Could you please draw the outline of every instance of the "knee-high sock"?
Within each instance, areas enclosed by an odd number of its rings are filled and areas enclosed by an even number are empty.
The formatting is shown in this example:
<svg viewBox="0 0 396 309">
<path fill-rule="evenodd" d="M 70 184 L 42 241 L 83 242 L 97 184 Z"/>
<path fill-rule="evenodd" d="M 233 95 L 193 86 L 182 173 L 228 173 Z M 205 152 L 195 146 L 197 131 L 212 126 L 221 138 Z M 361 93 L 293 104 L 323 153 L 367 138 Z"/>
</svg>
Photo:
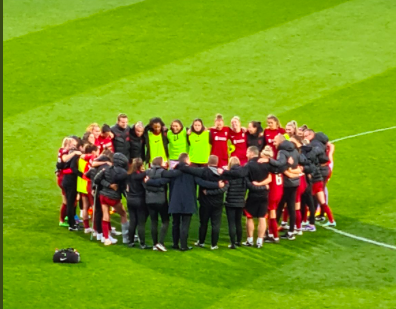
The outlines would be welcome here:
<svg viewBox="0 0 396 309">
<path fill-rule="evenodd" d="M 331 223 L 335 221 L 334 220 L 332 212 L 330 208 L 327 204 L 326 204 L 322 205 L 322 206 L 328 218 Z"/>
<path fill-rule="evenodd" d="M 301 224 L 302 220 L 301 213 L 300 209 L 298 210 L 296 210 L 296 225 L 297 229 L 301 229 Z"/>
</svg>

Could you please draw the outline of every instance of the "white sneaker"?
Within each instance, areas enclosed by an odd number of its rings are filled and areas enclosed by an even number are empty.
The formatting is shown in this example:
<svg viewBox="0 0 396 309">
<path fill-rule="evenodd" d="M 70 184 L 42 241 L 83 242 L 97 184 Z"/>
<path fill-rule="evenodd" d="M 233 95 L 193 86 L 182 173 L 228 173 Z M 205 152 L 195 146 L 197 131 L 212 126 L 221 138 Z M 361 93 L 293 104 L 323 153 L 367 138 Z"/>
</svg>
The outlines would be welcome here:
<svg viewBox="0 0 396 309">
<path fill-rule="evenodd" d="M 166 252 L 167 250 L 164 245 L 163 245 L 160 243 L 156 244 L 155 246 L 159 251 Z"/>
<path fill-rule="evenodd" d="M 303 235 L 303 233 L 302 229 L 296 229 L 295 231 L 297 236 L 298 234 L 299 236 Z"/>
<path fill-rule="evenodd" d="M 199 240 L 195 242 L 194 245 L 202 248 L 206 245 L 202 244 L 200 244 Z"/>
<path fill-rule="evenodd" d="M 117 228 L 113 227 L 111 229 L 111 234 L 117 236 L 123 235 L 122 234 L 122 232 L 116 231 L 116 229 Z"/>
<path fill-rule="evenodd" d="M 220 248 L 216 245 L 217 246 L 211 246 L 211 250 L 216 250 Z"/>
<path fill-rule="evenodd" d="M 103 242 L 105 246 L 108 246 L 112 244 L 112 241 L 109 239 L 105 239 Z"/>
<path fill-rule="evenodd" d="M 98 235 L 97 231 L 93 231 L 93 237 L 96 237 Z"/>
<path fill-rule="evenodd" d="M 155 246 L 153 246 L 153 251 L 158 251 L 158 248 Z"/>
<path fill-rule="evenodd" d="M 103 239 L 103 234 L 101 233 L 97 233 L 96 238 L 99 242 L 100 241 Z"/>
<path fill-rule="evenodd" d="M 100 239 L 102 243 L 104 243 L 106 239 L 103 237 L 103 233 L 101 238 L 102 239 Z"/>
<path fill-rule="evenodd" d="M 88 234 L 93 232 L 93 229 L 91 228 L 85 228 L 84 231 L 84 233 Z"/>
<path fill-rule="evenodd" d="M 329 221 L 324 224 L 321 225 L 324 227 L 336 227 L 336 222 L 335 221 L 331 222 Z"/>
<path fill-rule="evenodd" d="M 118 240 L 117 239 L 112 237 L 109 235 L 109 237 L 110 241 L 114 244 L 118 242 Z"/>
<path fill-rule="evenodd" d="M 303 221 L 302 224 L 302 226 L 306 226 L 310 224 L 309 221 Z"/>
</svg>

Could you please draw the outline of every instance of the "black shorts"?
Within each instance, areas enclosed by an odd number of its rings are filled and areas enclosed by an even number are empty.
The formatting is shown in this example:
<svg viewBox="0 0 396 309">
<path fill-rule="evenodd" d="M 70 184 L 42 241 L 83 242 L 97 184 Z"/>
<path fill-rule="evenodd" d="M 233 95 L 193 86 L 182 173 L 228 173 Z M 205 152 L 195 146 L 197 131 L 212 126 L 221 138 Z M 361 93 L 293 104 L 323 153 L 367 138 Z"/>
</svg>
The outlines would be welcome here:
<svg viewBox="0 0 396 309">
<path fill-rule="evenodd" d="M 248 196 L 244 210 L 244 215 L 248 217 L 257 218 L 263 218 L 267 214 L 268 202 L 268 198 L 267 194 L 265 195 L 248 195 Z"/>
</svg>

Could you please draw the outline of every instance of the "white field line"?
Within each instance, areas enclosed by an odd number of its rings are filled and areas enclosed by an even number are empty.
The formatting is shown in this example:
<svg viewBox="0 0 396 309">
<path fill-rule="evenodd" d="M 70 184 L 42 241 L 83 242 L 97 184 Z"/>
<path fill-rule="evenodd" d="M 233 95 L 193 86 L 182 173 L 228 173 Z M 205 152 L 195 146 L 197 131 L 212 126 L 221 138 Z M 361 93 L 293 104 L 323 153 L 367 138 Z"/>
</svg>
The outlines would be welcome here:
<svg viewBox="0 0 396 309">
<path fill-rule="evenodd" d="M 342 231 L 331 227 L 324 227 L 325 229 L 330 230 L 334 232 L 354 239 L 373 244 L 379 246 L 391 249 L 396 250 L 396 246 L 394 246 L 387 244 L 375 241 L 362 237 L 358 236 L 348 233 Z M 358 134 L 346 136 L 341 138 L 336 139 L 330 142 L 336 142 L 351 138 L 357 137 L 365 135 L 384 131 L 394 129 L 396 129 L 396 126 L 370 131 L 364 132 Z"/>
<path fill-rule="evenodd" d="M 356 236 L 352 234 L 344 232 L 340 230 L 330 227 L 323 227 L 328 230 L 332 230 L 332 231 L 345 236 L 358 240 L 376 245 L 383 247 L 385 247 L 391 249 L 396 250 L 396 246 L 394 246 L 387 244 L 375 241 L 362 237 Z"/>
<path fill-rule="evenodd" d="M 375 133 L 388 130 L 395 129 L 396 129 L 396 126 L 391 126 L 393 127 L 384 128 L 371 131 L 364 132 L 353 135 L 351 135 L 339 138 L 332 141 L 331 141 L 332 143 L 340 141 L 347 139 L 356 137 L 369 134 Z"/>
</svg>

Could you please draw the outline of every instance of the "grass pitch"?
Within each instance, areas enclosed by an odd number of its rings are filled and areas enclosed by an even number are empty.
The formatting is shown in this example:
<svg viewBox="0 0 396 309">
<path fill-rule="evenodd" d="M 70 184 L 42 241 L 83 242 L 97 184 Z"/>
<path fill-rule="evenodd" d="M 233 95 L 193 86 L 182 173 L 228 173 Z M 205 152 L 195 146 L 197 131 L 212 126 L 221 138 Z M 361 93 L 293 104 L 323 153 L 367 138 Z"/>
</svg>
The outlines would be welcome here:
<svg viewBox="0 0 396 309">
<path fill-rule="evenodd" d="M 254 307 L 293 308 L 392 308 L 396 307 L 395 251 L 345 237 L 320 228 L 317 233 L 306 233 L 294 242 L 283 241 L 279 246 L 265 245 L 262 250 L 247 248 L 227 250 L 228 238 L 225 219 L 223 223 L 219 250 L 195 249 L 188 253 L 143 251 L 118 245 L 105 248 L 84 234 L 70 233 L 57 225 L 60 196 L 53 172 L 58 148 L 64 136 L 70 134 L 81 135 L 88 124 L 94 122 L 114 124 L 117 113 L 126 112 L 132 122 L 160 115 L 168 125 L 173 118 L 180 118 L 186 126 L 198 115 L 210 126 L 215 113 L 220 112 L 227 118 L 238 114 L 246 125 L 249 120 L 263 120 L 269 112 L 278 115 L 284 123 L 292 119 L 327 133 L 331 139 L 396 125 L 394 109 L 396 77 L 396 4 L 390 0 L 369 0 L 195 1 L 67 1 L 32 0 L 21 3 L 5 0 L 4 9 L 3 178 L 3 307 L 8 308 L 118 308 L 122 307 L 141 308 L 171 307 L 176 308 L 250 308 Z M 395 177 L 395 130 L 390 130 L 336 142 L 334 174 L 329 184 L 330 202 L 340 230 L 396 246 Z M 75 265 L 54 265 L 51 259 L 55 247 L 75 247 L 81 252 L 82 263 Z M 195 215 L 190 232 L 190 243 L 196 239 L 198 223 Z"/>
</svg>

